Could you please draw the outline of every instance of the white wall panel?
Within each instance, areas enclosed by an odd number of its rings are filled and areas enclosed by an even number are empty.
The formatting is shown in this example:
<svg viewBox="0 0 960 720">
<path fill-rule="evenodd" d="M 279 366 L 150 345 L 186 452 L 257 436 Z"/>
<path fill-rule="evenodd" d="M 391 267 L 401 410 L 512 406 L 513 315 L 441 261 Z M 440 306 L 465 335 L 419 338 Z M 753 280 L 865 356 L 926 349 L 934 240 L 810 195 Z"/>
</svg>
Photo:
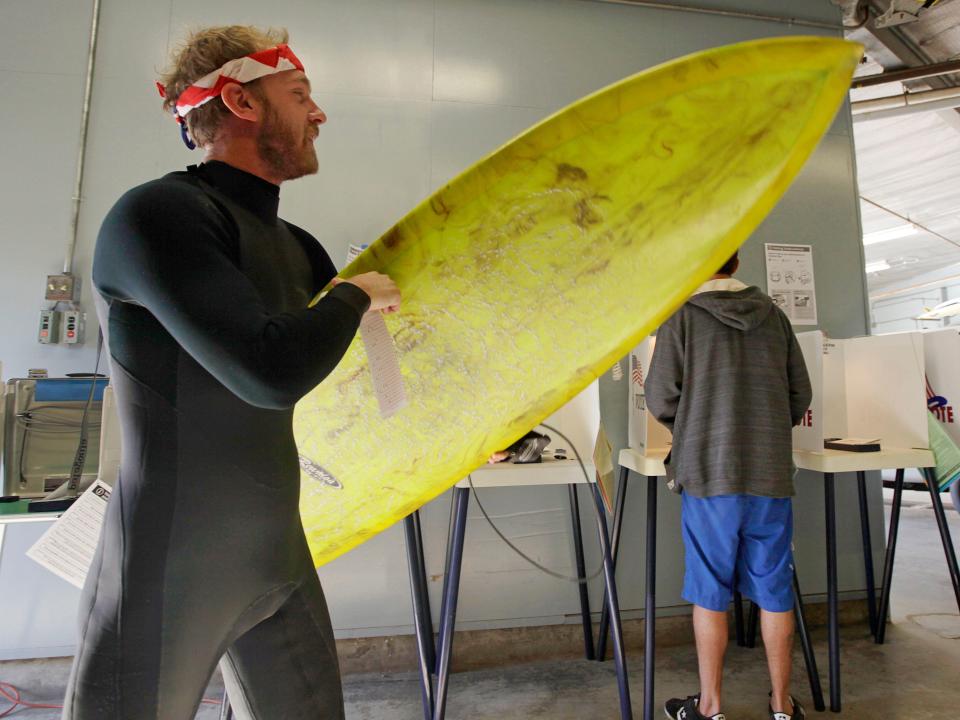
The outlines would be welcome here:
<svg viewBox="0 0 960 720">
<path fill-rule="evenodd" d="M 262 27 L 286 27 L 291 36 L 290 45 L 305 64 L 315 91 L 429 100 L 431 96 L 434 33 L 432 0 L 398 0 L 394 2 L 379 0 L 287 0 L 283 2 L 265 3 L 248 0 L 209 0 L 199 3 L 188 0 L 172 0 L 171 28 L 175 39 L 186 29 L 205 25 L 250 24 Z"/>
<path fill-rule="evenodd" d="M 2 23 L 0 50 L 0 67 L 5 73 L 16 72 L 39 74 L 65 74 L 83 77 L 85 73 L 90 21 L 92 10 L 92 2 L 64 2 L 60 0 L 5 0 L 0 7 L 0 19 Z"/>
<path fill-rule="evenodd" d="M 319 93 L 313 96 L 328 115 L 328 122 L 321 127 L 316 147 L 320 165 L 318 175 L 286 184 L 281 194 L 281 213 L 286 219 L 311 231 L 320 239 L 336 264 L 342 267 L 349 243 L 371 243 L 430 193 L 430 103 L 420 101 Z"/>
<path fill-rule="evenodd" d="M 432 104 L 431 169 L 431 186 L 435 189 L 447 182 L 476 162 L 548 115 L 545 109 L 510 106 L 494 106 L 469 103 L 437 101 Z"/>
</svg>

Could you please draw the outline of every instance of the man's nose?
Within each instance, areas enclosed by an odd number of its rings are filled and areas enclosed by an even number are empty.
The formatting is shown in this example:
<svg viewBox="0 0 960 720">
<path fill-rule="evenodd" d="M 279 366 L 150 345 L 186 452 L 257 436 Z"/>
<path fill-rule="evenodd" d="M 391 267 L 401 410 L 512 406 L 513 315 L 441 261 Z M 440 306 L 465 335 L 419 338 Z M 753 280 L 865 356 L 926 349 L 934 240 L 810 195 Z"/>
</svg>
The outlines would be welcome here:
<svg viewBox="0 0 960 720">
<path fill-rule="evenodd" d="M 314 110 L 309 114 L 309 120 L 314 123 L 321 124 L 325 123 L 327 119 L 327 116 L 321 108 L 315 106 Z"/>
</svg>

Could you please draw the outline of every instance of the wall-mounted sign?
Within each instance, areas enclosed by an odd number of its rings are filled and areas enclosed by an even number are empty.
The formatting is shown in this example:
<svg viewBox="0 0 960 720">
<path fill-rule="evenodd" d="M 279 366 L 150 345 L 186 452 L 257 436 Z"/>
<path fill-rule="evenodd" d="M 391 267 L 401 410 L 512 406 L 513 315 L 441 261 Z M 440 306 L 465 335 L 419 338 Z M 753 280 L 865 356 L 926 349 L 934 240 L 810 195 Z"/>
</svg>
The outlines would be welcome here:
<svg viewBox="0 0 960 720">
<path fill-rule="evenodd" d="M 766 267 L 768 294 L 794 325 L 814 325 L 818 323 L 817 314 L 812 245 L 803 245 L 765 244 Z"/>
</svg>

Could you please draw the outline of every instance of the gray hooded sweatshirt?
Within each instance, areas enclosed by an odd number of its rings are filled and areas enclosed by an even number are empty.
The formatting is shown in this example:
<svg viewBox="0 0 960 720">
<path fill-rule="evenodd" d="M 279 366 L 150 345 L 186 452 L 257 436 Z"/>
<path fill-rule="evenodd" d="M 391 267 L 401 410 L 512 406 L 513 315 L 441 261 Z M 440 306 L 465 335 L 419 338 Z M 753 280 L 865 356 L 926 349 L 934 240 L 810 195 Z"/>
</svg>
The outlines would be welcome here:
<svg viewBox="0 0 960 720">
<path fill-rule="evenodd" d="M 685 492 L 697 497 L 738 494 L 779 497 L 793 496 L 792 427 L 799 423 L 812 398 L 811 387 L 803 357 L 788 318 L 760 289 L 732 280 L 709 282 L 660 327 L 645 387 L 647 405 L 654 416 L 674 433 L 668 472 Z M 713 287 L 741 288 L 717 290 Z"/>
</svg>

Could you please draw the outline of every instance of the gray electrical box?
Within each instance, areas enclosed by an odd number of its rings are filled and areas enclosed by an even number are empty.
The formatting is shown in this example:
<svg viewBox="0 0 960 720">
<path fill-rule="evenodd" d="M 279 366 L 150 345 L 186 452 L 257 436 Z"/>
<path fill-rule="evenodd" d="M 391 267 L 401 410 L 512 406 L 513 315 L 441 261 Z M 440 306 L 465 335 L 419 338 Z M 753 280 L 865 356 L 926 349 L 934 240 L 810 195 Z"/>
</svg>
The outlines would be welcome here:
<svg viewBox="0 0 960 720">
<path fill-rule="evenodd" d="M 60 342 L 64 344 L 77 344 L 82 342 L 83 322 L 83 312 L 75 310 L 69 310 L 62 313 L 61 332 Z"/>
<path fill-rule="evenodd" d="M 42 310 L 40 314 L 38 333 L 38 341 L 42 344 L 55 344 L 59 342 L 60 338 L 60 312 L 52 310 Z"/>
<path fill-rule="evenodd" d="M 79 279 L 70 274 L 48 275 L 47 278 L 45 292 L 45 299 L 49 301 L 60 302 L 72 302 L 76 301 L 79 295 Z"/>
</svg>

